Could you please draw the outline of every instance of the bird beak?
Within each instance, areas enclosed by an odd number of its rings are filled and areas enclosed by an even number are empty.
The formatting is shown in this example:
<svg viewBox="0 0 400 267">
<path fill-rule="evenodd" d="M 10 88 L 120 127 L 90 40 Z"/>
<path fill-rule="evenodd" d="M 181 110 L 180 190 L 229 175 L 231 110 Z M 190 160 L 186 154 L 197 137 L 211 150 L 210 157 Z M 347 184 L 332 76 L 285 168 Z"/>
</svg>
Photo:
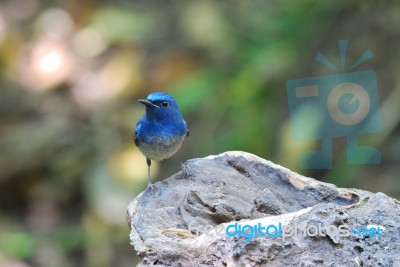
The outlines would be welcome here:
<svg viewBox="0 0 400 267">
<path fill-rule="evenodd" d="M 147 107 L 152 107 L 159 108 L 158 106 L 154 104 L 150 101 L 146 99 L 139 99 L 138 102 L 146 106 Z"/>
</svg>

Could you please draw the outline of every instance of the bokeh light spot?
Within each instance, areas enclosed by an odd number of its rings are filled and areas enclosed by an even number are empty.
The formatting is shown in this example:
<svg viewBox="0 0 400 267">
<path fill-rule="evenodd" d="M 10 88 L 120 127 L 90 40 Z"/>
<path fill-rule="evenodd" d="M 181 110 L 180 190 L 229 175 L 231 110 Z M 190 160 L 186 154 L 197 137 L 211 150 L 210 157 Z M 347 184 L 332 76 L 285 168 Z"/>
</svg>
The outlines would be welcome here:
<svg viewBox="0 0 400 267">
<path fill-rule="evenodd" d="M 39 91 L 45 91 L 55 87 L 54 86 L 66 80 L 71 73 L 74 62 L 72 55 L 64 44 L 51 38 L 44 38 L 30 45 L 25 46 L 20 53 L 19 66 L 19 80 L 28 90 Z"/>
<path fill-rule="evenodd" d="M 74 28 L 74 24 L 72 18 L 69 13 L 61 9 L 57 8 L 51 8 L 44 11 L 41 15 L 39 19 L 39 26 L 42 31 L 46 34 L 51 36 L 60 38 L 64 38 L 70 35 Z"/>
<path fill-rule="evenodd" d="M 91 28 L 86 28 L 77 32 L 74 36 L 72 41 L 72 45 L 74 50 L 78 55 L 82 57 L 89 58 L 95 57 L 104 51 L 106 47 L 106 45 L 102 37 L 99 32 Z"/>
</svg>

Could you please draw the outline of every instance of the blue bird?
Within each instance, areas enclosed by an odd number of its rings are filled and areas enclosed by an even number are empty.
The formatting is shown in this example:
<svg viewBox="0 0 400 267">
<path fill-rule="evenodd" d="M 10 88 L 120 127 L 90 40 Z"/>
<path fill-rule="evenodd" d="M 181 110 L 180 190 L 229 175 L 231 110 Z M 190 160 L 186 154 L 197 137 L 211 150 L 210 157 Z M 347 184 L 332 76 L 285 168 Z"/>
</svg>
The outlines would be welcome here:
<svg viewBox="0 0 400 267">
<path fill-rule="evenodd" d="M 172 157 L 179 149 L 184 141 L 185 137 L 189 135 L 189 130 L 187 124 L 183 118 L 175 100 L 172 96 L 162 92 L 153 92 L 145 99 L 139 99 L 138 102 L 146 106 L 146 112 L 137 123 L 134 135 L 134 142 L 144 156 L 145 156 L 148 167 L 148 184 L 147 189 L 153 187 L 151 182 L 150 173 L 151 160 L 155 160 L 160 161 Z"/>
</svg>

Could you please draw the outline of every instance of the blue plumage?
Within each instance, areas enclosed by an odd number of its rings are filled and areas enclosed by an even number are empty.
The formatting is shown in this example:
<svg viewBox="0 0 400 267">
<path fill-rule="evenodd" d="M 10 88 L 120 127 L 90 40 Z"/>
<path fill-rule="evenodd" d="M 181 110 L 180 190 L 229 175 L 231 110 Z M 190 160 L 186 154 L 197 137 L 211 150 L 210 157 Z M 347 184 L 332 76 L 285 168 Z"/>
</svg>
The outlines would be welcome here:
<svg viewBox="0 0 400 267">
<path fill-rule="evenodd" d="M 148 188 L 152 186 L 150 178 L 150 170 L 151 160 L 161 160 L 169 158 L 177 152 L 181 146 L 185 138 L 189 134 L 189 130 L 187 124 L 182 116 L 175 100 L 173 97 L 165 93 L 159 92 L 151 93 L 146 99 L 139 99 L 138 102 L 146 106 L 146 112 L 137 123 L 134 138 L 135 143 L 144 156 L 146 157 L 148 166 Z"/>
</svg>

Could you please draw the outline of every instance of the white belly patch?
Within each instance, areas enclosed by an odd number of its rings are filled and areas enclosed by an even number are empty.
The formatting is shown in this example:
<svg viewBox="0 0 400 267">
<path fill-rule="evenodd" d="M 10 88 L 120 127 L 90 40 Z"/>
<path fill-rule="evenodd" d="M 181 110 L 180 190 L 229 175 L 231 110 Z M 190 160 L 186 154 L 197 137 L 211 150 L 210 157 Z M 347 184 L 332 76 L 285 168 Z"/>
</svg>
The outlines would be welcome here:
<svg viewBox="0 0 400 267">
<path fill-rule="evenodd" d="M 181 136 L 174 138 L 156 138 L 149 143 L 143 143 L 145 142 L 140 143 L 139 148 L 142 153 L 148 158 L 152 160 L 158 160 L 158 161 L 172 157 L 180 148 L 186 136 Z"/>
</svg>

